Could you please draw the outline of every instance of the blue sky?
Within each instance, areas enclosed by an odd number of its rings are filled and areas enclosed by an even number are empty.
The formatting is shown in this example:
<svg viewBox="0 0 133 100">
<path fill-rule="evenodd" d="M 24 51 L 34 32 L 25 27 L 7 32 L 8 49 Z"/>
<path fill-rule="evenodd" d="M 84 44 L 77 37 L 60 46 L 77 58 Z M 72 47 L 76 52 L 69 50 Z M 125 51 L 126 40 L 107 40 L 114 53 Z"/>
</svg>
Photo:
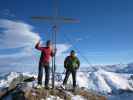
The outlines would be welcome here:
<svg viewBox="0 0 133 100">
<path fill-rule="evenodd" d="M 80 20 L 80 23 L 76 24 L 68 24 L 60 23 L 57 38 L 57 42 L 59 45 L 59 60 L 65 57 L 70 50 L 76 48 L 81 52 L 77 52 L 77 53 L 83 65 L 87 63 L 80 55 L 85 56 L 91 64 L 106 64 L 127 63 L 132 62 L 133 48 L 133 44 L 132 46 L 133 40 L 133 1 L 131 0 L 57 0 L 59 11 L 59 16 L 63 16 L 75 18 Z M 39 16 L 54 16 L 54 0 L 1 0 L 0 3 L 0 42 L 3 46 L 0 46 L 0 59 L 8 59 L 8 55 L 12 60 L 12 57 L 21 57 L 20 62 L 25 63 L 30 63 L 34 64 L 33 61 L 28 60 L 29 57 L 26 56 L 27 50 L 34 52 L 31 56 L 36 55 L 37 51 L 33 50 L 33 45 L 34 45 L 36 41 L 40 38 L 44 41 L 50 37 L 51 31 L 51 25 L 47 22 L 43 21 L 43 22 L 39 21 L 39 22 L 31 20 L 30 17 L 38 15 Z M 16 36 L 14 34 L 9 35 L 11 33 L 14 32 L 12 24 L 17 26 L 21 25 L 16 29 Z M 66 36 L 71 39 L 72 43 L 66 39 Z M 28 61 L 22 61 L 24 56 Z M 28 46 L 24 46 L 30 44 L 31 48 L 29 50 Z M 29 38 L 24 36 L 28 34 Z M 18 62 L 14 59 L 14 63 Z M 12 25 L 6 25 L 10 23 Z M 22 32 L 19 32 L 18 28 Z M 9 37 L 5 35 L 7 33 Z M 35 58 L 36 62 L 38 58 Z M 7 22 L 7 20 L 10 21 L 12 22 Z M 24 38 L 19 38 L 22 36 Z M 19 41 L 22 39 L 24 41 Z M 4 62 L 1 66 L 5 64 Z M 6 29 L 8 32 L 5 32 Z M 25 32 L 25 35 L 22 33 Z M 13 43 L 9 44 L 8 42 Z M 61 63 L 63 62 L 58 61 Z"/>
</svg>

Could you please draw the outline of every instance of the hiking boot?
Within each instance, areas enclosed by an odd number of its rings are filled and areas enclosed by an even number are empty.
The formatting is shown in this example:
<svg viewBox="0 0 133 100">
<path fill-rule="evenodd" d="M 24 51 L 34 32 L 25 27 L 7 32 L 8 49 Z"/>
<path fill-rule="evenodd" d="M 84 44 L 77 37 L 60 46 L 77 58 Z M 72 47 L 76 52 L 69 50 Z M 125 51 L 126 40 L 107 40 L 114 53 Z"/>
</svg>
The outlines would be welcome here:
<svg viewBox="0 0 133 100">
<path fill-rule="evenodd" d="M 76 86 L 72 88 L 72 92 L 75 92 L 77 88 Z"/>
<path fill-rule="evenodd" d="M 38 84 L 36 88 L 39 89 L 43 87 L 43 86 L 39 84 L 39 86 Z"/>
<path fill-rule="evenodd" d="M 45 86 L 45 89 L 48 90 L 50 89 L 49 86 Z"/>
</svg>

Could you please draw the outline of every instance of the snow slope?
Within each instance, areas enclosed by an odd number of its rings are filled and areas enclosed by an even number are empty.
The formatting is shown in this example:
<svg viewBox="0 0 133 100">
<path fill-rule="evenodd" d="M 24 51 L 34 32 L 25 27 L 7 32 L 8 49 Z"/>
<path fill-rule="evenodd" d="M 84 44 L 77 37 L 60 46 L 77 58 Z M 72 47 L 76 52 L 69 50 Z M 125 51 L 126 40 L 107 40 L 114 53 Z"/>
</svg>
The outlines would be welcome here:
<svg viewBox="0 0 133 100">
<path fill-rule="evenodd" d="M 102 69 L 100 69 L 94 72 L 84 73 L 86 72 L 78 72 L 77 75 L 77 84 L 79 87 L 83 87 L 87 89 L 102 93 L 103 94 L 108 94 L 112 93 L 115 94 L 119 93 L 123 91 L 133 91 L 133 80 L 131 78 L 131 74 L 125 74 L 112 72 L 108 72 Z M 35 77 L 37 76 L 29 73 L 20 73 L 12 72 L 5 78 L 0 80 L 0 88 L 7 87 L 8 87 L 11 82 L 14 78 L 19 77 L 22 75 L 27 76 L 31 76 L 29 77 L 33 76 Z M 68 84 L 71 85 L 72 83 L 72 77 L 69 77 Z M 59 85 L 63 82 L 57 82 L 56 80 L 56 84 L 60 83 L 59 84 Z M 64 78 L 64 75 L 61 77 Z M 45 79 L 44 77 L 43 80 Z"/>
<path fill-rule="evenodd" d="M 77 72 L 77 83 L 78 87 L 82 87 L 86 89 L 87 90 L 100 93 L 108 96 L 108 100 L 133 100 L 133 77 L 132 79 L 133 74 L 126 73 L 122 73 L 110 72 L 106 70 L 100 68 L 91 72 Z M 5 74 L 5 77 L 2 76 L 2 79 L 0 81 L 0 89 L 4 88 L 9 86 L 13 79 L 19 77 L 24 76 L 33 77 L 31 76 L 37 77 L 37 75 L 36 74 L 26 73 L 22 73 L 12 72 L 8 74 Z M 76 99 L 84 100 L 81 96 L 77 95 L 78 96 L 73 96 L 72 100 L 78 100 Z M 72 86 L 72 78 L 70 75 L 68 82 L 68 86 L 71 86 L 70 89 Z M 57 79 L 55 83 L 57 84 L 55 85 L 61 85 L 62 83 L 62 81 L 58 81 L 57 82 L 58 78 L 54 78 Z M 35 83 L 37 86 L 37 81 L 35 81 L 28 85 L 33 86 L 35 86 Z M 48 100 L 51 100 L 55 98 L 51 96 L 51 97 L 48 98 Z M 63 81 L 65 75 L 61 75 Z M 43 77 L 43 83 L 45 78 L 46 77 Z M 60 98 L 57 99 L 60 100 Z"/>
<path fill-rule="evenodd" d="M 93 77 L 97 78 L 96 79 L 95 81 L 96 81 L 95 87 L 97 87 L 96 90 L 96 91 L 104 93 L 112 93 L 110 92 L 116 93 L 120 91 L 118 90 L 126 90 L 133 91 L 132 81 L 129 80 L 129 76 L 125 74 L 116 73 L 112 72 L 108 72 L 104 70 L 98 70 L 98 71 L 93 73 Z M 94 78 L 90 77 L 93 81 L 94 81 Z"/>
</svg>

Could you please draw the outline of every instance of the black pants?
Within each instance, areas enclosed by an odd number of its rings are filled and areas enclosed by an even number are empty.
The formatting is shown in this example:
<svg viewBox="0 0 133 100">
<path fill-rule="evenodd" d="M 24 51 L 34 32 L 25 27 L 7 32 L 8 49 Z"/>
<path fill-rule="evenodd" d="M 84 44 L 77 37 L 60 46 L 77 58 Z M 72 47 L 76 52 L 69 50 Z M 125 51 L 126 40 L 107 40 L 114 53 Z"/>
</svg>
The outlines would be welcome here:
<svg viewBox="0 0 133 100">
<path fill-rule="evenodd" d="M 73 87 L 76 87 L 76 70 L 71 70 L 67 69 L 66 72 L 65 78 L 63 82 L 63 86 L 64 85 L 66 84 L 68 79 L 70 75 L 71 74 L 72 74 L 73 82 Z"/>
<path fill-rule="evenodd" d="M 43 73 L 43 69 L 45 69 L 45 86 L 48 86 L 49 82 L 50 72 L 50 68 L 49 63 L 40 62 L 39 64 L 38 75 L 38 84 L 42 85 L 42 81 Z"/>
</svg>

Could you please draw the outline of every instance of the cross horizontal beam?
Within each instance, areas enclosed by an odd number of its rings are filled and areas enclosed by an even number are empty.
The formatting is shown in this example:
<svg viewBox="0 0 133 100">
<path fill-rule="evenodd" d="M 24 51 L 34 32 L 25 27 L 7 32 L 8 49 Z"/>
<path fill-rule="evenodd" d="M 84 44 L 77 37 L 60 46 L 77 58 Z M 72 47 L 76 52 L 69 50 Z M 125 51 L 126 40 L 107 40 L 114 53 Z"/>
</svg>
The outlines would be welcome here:
<svg viewBox="0 0 133 100">
<path fill-rule="evenodd" d="M 59 22 L 70 23 L 79 23 L 80 21 L 76 19 L 72 18 L 63 17 L 61 16 L 57 17 L 47 16 L 34 16 L 32 17 L 31 18 L 31 19 L 38 20 L 51 21 Z"/>
</svg>

